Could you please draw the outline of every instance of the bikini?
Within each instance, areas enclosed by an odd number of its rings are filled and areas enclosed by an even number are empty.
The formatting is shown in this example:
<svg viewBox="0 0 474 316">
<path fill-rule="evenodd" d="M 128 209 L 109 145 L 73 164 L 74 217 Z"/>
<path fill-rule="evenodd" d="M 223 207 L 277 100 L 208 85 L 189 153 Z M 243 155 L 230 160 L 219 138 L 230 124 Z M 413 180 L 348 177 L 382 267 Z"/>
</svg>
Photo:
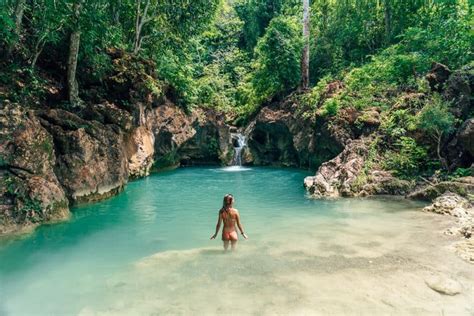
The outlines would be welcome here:
<svg viewBox="0 0 474 316">
<path fill-rule="evenodd" d="M 223 228 L 222 236 L 222 240 L 228 241 L 229 240 L 238 240 L 238 235 L 235 229 L 232 231 L 225 231 Z M 225 222 L 228 214 L 226 210 L 225 209 L 222 213 L 223 221 Z M 235 226 L 235 221 L 234 224 Z M 231 219 L 232 221 L 232 218 Z"/>
</svg>

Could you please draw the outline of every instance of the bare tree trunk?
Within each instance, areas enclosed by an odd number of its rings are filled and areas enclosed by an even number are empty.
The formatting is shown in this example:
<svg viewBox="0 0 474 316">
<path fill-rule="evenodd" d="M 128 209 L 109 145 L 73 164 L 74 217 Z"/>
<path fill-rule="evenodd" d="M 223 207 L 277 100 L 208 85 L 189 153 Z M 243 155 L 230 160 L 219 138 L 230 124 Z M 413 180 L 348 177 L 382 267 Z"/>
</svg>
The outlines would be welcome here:
<svg viewBox="0 0 474 316">
<path fill-rule="evenodd" d="M 15 32 L 16 37 L 15 41 L 12 43 L 8 49 L 8 53 L 10 56 L 14 49 L 16 44 L 18 41 L 21 34 L 22 23 L 26 2 L 26 0 L 17 0 L 14 13 L 15 25 L 14 34 Z"/>
<path fill-rule="evenodd" d="M 120 16 L 121 0 L 117 0 L 115 4 L 115 5 L 112 6 L 112 12 L 113 20 L 114 24 L 119 25 L 120 25 Z"/>
<path fill-rule="evenodd" d="M 442 133 L 437 133 L 436 140 L 437 138 L 437 155 L 440 162 L 441 166 L 443 169 L 447 169 L 447 163 L 446 159 L 443 158 L 441 154 L 442 135 Z"/>
<path fill-rule="evenodd" d="M 81 0 L 76 1 L 73 6 L 75 21 L 75 26 L 70 36 L 69 51 L 68 59 L 67 64 L 67 74 L 68 96 L 70 103 L 74 105 L 78 104 L 80 100 L 78 94 L 78 84 L 76 78 L 76 73 L 81 33 L 79 25 L 79 18 L 82 2 Z"/>
<path fill-rule="evenodd" d="M 147 0 L 147 1 L 142 13 L 141 8 L 141 0 L 137 0 L 137 8 L 135 26 L 135 37 L 133 51 L 134 54 L 137 54 L 140 50 L 143 37 L 142 34 L 143 26 L 152 19 L 148 16 L 148 12 L 150 4 L 150 0 Z"/>
<path fill-rule="evenodd" d="M 392 35 L 392 13 L 391 0 L 384 0 L 384 12 L 385 32 L 385 37 L 386 43 L 390 43 Z"/>
<path fill-rule="evenodd" d="M 301 84 L 300 88 L 303 90 L 308 89 L 309 85 L 309 37 L 310 33 L 309 24 L 310 19 L 309 14 L 309 0 L 303 0 L 303 42 L 304 40 L 301 62 Z"/>
</svg>

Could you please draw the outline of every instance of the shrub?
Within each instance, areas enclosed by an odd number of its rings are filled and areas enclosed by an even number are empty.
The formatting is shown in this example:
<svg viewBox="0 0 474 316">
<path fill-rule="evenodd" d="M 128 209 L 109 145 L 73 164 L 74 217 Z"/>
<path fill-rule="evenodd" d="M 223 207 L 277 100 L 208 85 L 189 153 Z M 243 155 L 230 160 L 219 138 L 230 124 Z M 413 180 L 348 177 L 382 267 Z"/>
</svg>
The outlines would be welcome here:
<svg viewBox="0 0 474 316">
<path fill-rule="evenodd" d="M 427 151 L 422 147 L 418 146 L 416 142 L 413 138 L 402 136 L 395 144 L 395 149 L 386 151 L 383 166 L 385 169 L 393 171 L 396 175 L 402 178 L 409 178 L 418 174 L 423 168 L 423 164 L 427 157 Z"/>
</svg>

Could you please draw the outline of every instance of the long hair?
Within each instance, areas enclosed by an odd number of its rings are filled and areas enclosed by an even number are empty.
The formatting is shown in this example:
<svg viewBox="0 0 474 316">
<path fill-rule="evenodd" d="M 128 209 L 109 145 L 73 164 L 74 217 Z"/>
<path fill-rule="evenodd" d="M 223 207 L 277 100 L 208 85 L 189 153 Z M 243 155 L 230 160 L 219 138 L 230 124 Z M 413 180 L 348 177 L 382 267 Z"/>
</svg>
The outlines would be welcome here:
<svg viewBox="0 0 474 316">
<path fill-rule="evenodd" d="M 234 201 L 234 198 L 232 194 L 226 194 L 223 199 L 223 205 L 221 209 L 221 211 L 227 211 L 231 208 Z"/>
</svg>

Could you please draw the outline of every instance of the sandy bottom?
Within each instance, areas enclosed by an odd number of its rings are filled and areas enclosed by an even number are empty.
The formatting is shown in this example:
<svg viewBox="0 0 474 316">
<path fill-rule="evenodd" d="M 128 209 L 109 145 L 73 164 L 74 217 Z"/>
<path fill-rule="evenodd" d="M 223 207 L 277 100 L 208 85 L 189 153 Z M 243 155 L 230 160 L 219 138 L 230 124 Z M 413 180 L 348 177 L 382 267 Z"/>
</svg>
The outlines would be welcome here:
<svg viewBox="0 0 474 316">
<path fill-rule="evenodd" d="M 104 296 L 80 310 L 79 315 L 218 315 L 391 315 L 474 315 L 474 266 L 456 256 L 453 246 L 454 239 L 441 233 L 449 224 L 446 217 L 414 211 L 407 211 L 370 216 L 365 220 L 355 217 L 313 220 L 309 217 L 296 218 L 273 226 L 273 234 L 253 232 L 248 241 L 239 241 L 238 250 L 233 253 L 224 253 L 220 248 L 220 242 L 209 242 L 210 247 L 180 251 L 166 251 L 141 259 L 125 270 L 108 279 L 106 286 L 101 291 Z M 426 285 L 433 279 L 459 287 L 460 293 L 453 296 L 440 294 Z"/>
</svg>

